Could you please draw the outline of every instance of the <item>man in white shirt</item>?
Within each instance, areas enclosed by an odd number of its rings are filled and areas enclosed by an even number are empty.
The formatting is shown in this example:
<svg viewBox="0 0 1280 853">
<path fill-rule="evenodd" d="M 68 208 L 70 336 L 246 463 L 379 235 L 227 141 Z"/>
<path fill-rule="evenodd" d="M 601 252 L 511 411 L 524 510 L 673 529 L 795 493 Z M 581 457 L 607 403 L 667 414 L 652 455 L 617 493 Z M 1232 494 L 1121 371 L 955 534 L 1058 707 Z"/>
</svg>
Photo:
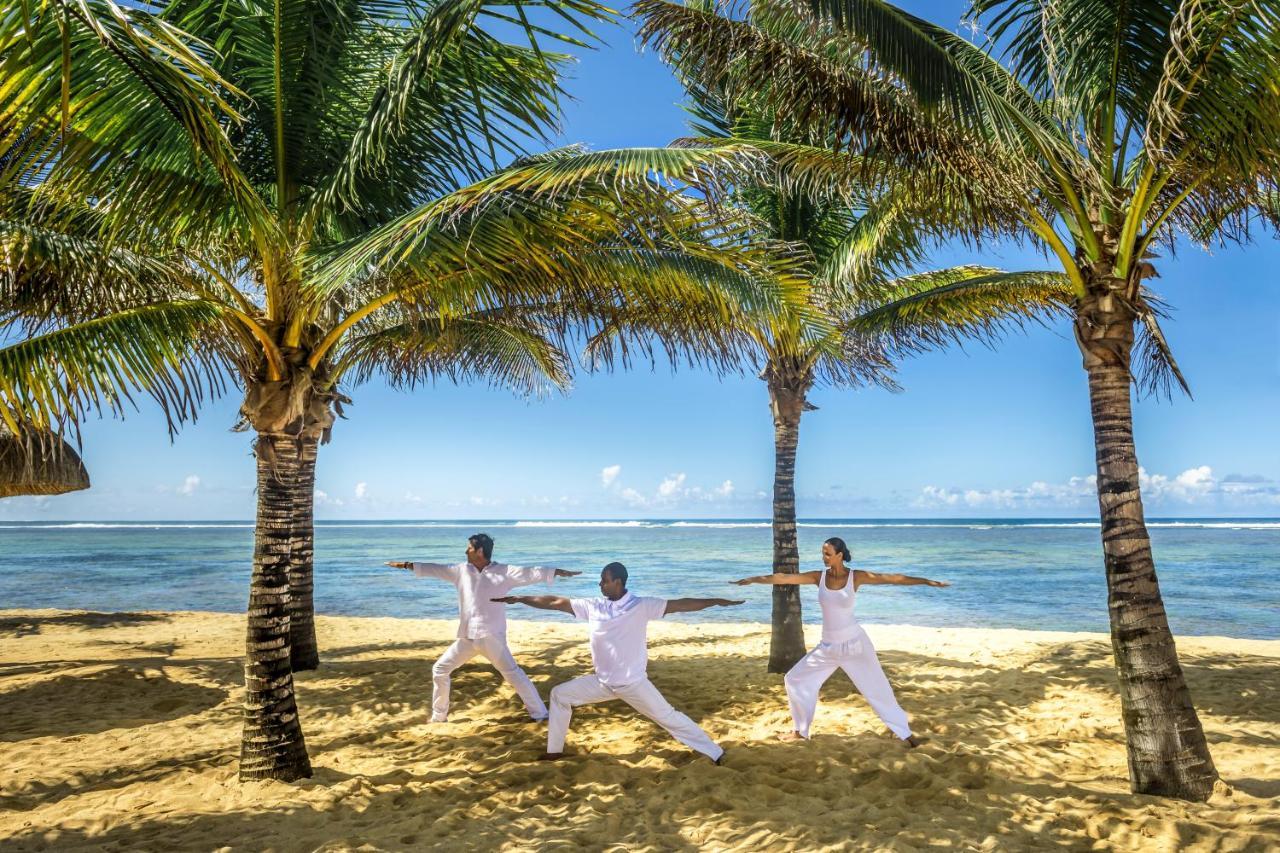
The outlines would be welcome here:
<svg viewBox="0 0 1280 853">
<path fill-rule="evenodd" d="M 513 588 L 542 581 L 549 584 L 557 577 L 575 576 L 582 573 L 549 567 L 521 567 L 492 562 L 493 540 L 486 533 L 469 536 L 465 562 L 450 565 L 407 561 L 387 562 L 390 567 L 412 570 L 417 577 L 431 577 L 449 582 L 457 588 L 460 619 L 455 641 L 433 666 L 432 722 L 446 722 L 450 705 L 451 673 L 476 655 L 486 657 L 517 693 L 534 721 L 546 720 L 549 712 L 528 676 L 517 664 L 506 642 L 506 608 L 493 602 L 494 597 L 504 595 Z"/>
<path fill-rule="evenodd" d="M 715 606 L 735 606 L 744 602 L 724 599 L 668 599 L 635 596 L 626 589 L 628 573 L 621 563 L 613 562 L 603 568 L 600 581 L 601 599 L 571 599 L 555 596 L 507 596 L 493 600 L 504 603 L 520 603 L 537 608 L 565 612 L 590 624 L 590 646 L 595 673 L 556 686 L 552 691 L 546 760 L 561 759 L 574 706 L 621 699 L 658 724 L 677 740 L 719 764 L 724 752 L 692 719 L 674 709 L 647 677 L 647 623 L 671 613 L 696 611 Z"/>
</svg>

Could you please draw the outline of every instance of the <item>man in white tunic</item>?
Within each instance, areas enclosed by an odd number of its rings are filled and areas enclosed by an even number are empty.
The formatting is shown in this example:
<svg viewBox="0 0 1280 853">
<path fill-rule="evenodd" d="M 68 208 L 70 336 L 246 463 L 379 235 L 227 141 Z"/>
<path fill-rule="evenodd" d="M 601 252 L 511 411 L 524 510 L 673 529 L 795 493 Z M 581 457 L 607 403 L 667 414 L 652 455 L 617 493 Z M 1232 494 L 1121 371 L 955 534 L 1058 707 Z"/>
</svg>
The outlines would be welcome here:
<svg viewBox="0 0 1280 853">
<path fill-rule="evenodd" d="M 521 603 L 532 607 L 568 613 L 590 625 L 590 646 L 595 673 L 556 686 L 552 691 L 546 760 L 561 759 L 574 706 L 621 699 L 665 729 L 675 739 L 719 764 L 724 751 L 689 717 L 674 709 L 647 677 L 647 623 L 671 613 L 697 611 L 714 606 L 734 606 L 744 602 L 724 599 L 668 599 L 635 596 L 626 589 L 627 569 L 616 561 L 603 568 L 600 581 L 601 599 L 571 599 L 555 596 L 510 596 L 494 599 L 504 603 Z"/>
<path fill-rule="evenodd" d="M 492 562 L 493 540 L 486 534 L 480 533 L 469 537 L 465 563 L 447 564 L 400 561 L 386 563 L 392 567 L 412 570 L 416 576 L 436 578 L 453 584 L 458 589 L 459 623 L 455 641 L 433 666 L 432 722 L 446 722 L 449 710 L 452 672 L 477 655 L 488 659 L 504 679 L 515 689 L 531 718 L 536 721 L 547 720 L 548 711 L 531 680 L 517 664 L 506 642 L 506 608 L 493 602 L 493 598 L 504 595 L 515 587 L 541 582 L 550 583 L 557 577 L 575 576 L 582 573 L 549 567 L 522 567 Z"/>
</svg>

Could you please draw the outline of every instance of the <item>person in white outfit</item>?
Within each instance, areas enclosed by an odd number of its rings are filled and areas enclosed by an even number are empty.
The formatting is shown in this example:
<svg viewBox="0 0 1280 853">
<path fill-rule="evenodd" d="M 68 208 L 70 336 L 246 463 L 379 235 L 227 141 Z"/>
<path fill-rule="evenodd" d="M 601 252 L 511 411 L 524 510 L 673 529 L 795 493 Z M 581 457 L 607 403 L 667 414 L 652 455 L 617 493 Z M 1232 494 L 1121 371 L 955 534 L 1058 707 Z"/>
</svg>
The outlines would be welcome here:
<svg viewBox="0 0 1280 853">
<path fill-rule="evenodd" d="M 842 538 L 830 538 L 822 546 L 823 570 L 795 573 L 777 573 L 746 578 L 732 582 L 738 585 L 757 584 L 782 585 L 817 585 L 822 618 L 822 634 L 820 643 L 786 673 L 785 682 L 794 729 L 779 736 L 784 741 L 808 739 L 821 685 L 839 668 L 844 670 L 855 686 L 894 735 L 913 748 L 919 743 L 910 730 L 907 716 L 899 704 L 878 660 L 869 636 L 855 618 L 854 603 L 856 590 L 866 584 L 949 586 L 944 582 L 898 574 L 888 574 L 849 569 L 846 564 L 852 557 Z"/>
<path fill-rule="evenodd" d="M 451 583 L 458 589 L 459 623 L 455 641 L 433 666 L 432 722 L 446 722 L 449 713 L 452 672 L 477 655 L 486 658 L 515 690 L 533 721 L 547 719 L 548 711 L 531 680 L 515 661 L 506 641 L 506 608 L 491 600 L 507 593 L 513 588 L 540 582 L 551 583 L 555 577 L 575 576 L 582 573 L 557 568 L 512 566 L 492 561 L 493 541 L 486 533 L 469 536 L 465 563 L 447 564 L 401 561 L 387 562 L 390 567 L 412 570 L 417 577 L 431 577 Z"/>
<path fill-rule="evenodd" d="M 562 611 L 590 624 L 589 639 L 594 672 L 559 685 L 552 689 L 546 760 L 561 759 L 574 706 L 620 699 L 662 727 L 675 739 L 719 764 L 725 752 L 696 723 L 673 707 L 647 677 L 647 623 L 671 613 L 699 611 L 709 607 L 740 605 L 742 601 L 719 599 L 637 597 L 626 589 L 628 573 L 624 565 L 614 561 L 603 568 L 599 584 L 602 598 L 572 599 L 555 596 L 507 596 L 494 601 L 523 604 L 540 609 Z"/>
</svg>

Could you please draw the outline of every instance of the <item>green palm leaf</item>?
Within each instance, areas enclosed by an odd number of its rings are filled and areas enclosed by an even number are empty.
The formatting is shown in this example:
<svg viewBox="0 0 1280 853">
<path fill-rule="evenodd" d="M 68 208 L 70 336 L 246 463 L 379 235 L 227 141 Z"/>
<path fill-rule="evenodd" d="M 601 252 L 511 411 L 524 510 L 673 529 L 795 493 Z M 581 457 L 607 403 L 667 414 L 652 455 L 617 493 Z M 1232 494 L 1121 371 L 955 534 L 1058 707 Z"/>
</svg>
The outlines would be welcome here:
<svg viewBox="0 0 1280 853">
<path fill-rule="evenodd" d="M 202 398 L 222 391 L 225 365 L 216 342 L 223 333 L 224 308 L 215 302 L 190 300 L 134 308 L 33 337 L 0 349 L 0 414 L 14 430 L 18 428 L 8 413 L 19 411 L 24 419 L 41 429 L 78 420 L 92 410 L 120 415 L 138 392 L 149 395 L 161 405 L 171 429 L 195 415 Z"/>
<path fill-rule="evenodd" d="M 37 14 L 29 6 L 10 7 L 0 20 L 0 150 L 6 153 L 5 181 L 59 181 L 72 197 L 105 199 L 115 196 L 127 197 L 131 204 L 115 207 L 121 229 L 143 223 L 131 214 L 166 199 L 177 214 L 185 213 L 179 203 L 192 198 L 175 172 L 203 174 L 224 203 L 236 204 L 258 229 L 268 228 L 267 218 L 233 156 L 222 122 L 237 117 L 229 103 L 237 93 L 202 56 L 207 49 L 191 36 L 145 10 L 123 8 L 105 0 L 67 0 Z"/>
<path fill-rule="evenodd" d="M 970 339 L 994 340 L 1015 324 L 1027 321 L 1043 321 L 1062 313 L 1075 297 L 1068 277 L 1058 272 L 1002 272 L 981 266 L 964 266 L 900 278 L 884 287 L 875 305 L 857 313 L 844 326 L 845 331 L 862 335 L 885 336 L 896 350 L 907 353 Z"/>
<path fill-rule="evenodd" d="M 480 381 L 511 389 L 525 396 L 540 396 L 554 389 L 567 390 L 572 378 L 568 357 L 557 343 L 558 333 L 555 325 L 541 322 L 534 306 L 524 306 L 518 311 L 501 309 L 460 316 L 415 317 L 379 328 L 361 329 L 339 356 L 338 372 L 359 383 L 383 374 L 392 385 L 411 389 L 419 383 L 443 378 L 458 384 Z"/>
<path fill-rule="evenodd" d="M 105 241 L 100 235 L 106 229 L 99 211 L 60 203 L 56 209 L 29 192 L 12 188 L 0 192 L 0 310 L 11 312 L 29 334 L 53 322 L 75 322 L 96 317 L 108 312 L 157 300 L 175 292 L 175 284 L 191 274 L 173 259 L 147 254 L 127 245 Z"/>
</svg>

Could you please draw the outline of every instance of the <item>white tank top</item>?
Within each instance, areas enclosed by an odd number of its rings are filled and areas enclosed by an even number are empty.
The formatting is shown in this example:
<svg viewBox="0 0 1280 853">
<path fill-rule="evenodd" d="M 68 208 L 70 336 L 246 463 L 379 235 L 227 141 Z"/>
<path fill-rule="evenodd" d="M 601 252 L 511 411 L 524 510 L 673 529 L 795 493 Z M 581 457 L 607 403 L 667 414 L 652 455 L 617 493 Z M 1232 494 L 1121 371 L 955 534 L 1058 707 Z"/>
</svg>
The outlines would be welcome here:
<svg viewBox="0 0 1280 853">
<path fill-rule="evenodd" d="M 838 590 L 828 589 L 826 581 L 828 570 L 824 568 L 818 581 L 819 593 L 819 602 L 822 614 L 822 642 L 837 643 L 848 641 L 859 635 L 863 630 L 855 618 L 854 605 L 855 595 L 853 569 L 849 569 L 849 574 L 845 586 Z"/>
</svg>

